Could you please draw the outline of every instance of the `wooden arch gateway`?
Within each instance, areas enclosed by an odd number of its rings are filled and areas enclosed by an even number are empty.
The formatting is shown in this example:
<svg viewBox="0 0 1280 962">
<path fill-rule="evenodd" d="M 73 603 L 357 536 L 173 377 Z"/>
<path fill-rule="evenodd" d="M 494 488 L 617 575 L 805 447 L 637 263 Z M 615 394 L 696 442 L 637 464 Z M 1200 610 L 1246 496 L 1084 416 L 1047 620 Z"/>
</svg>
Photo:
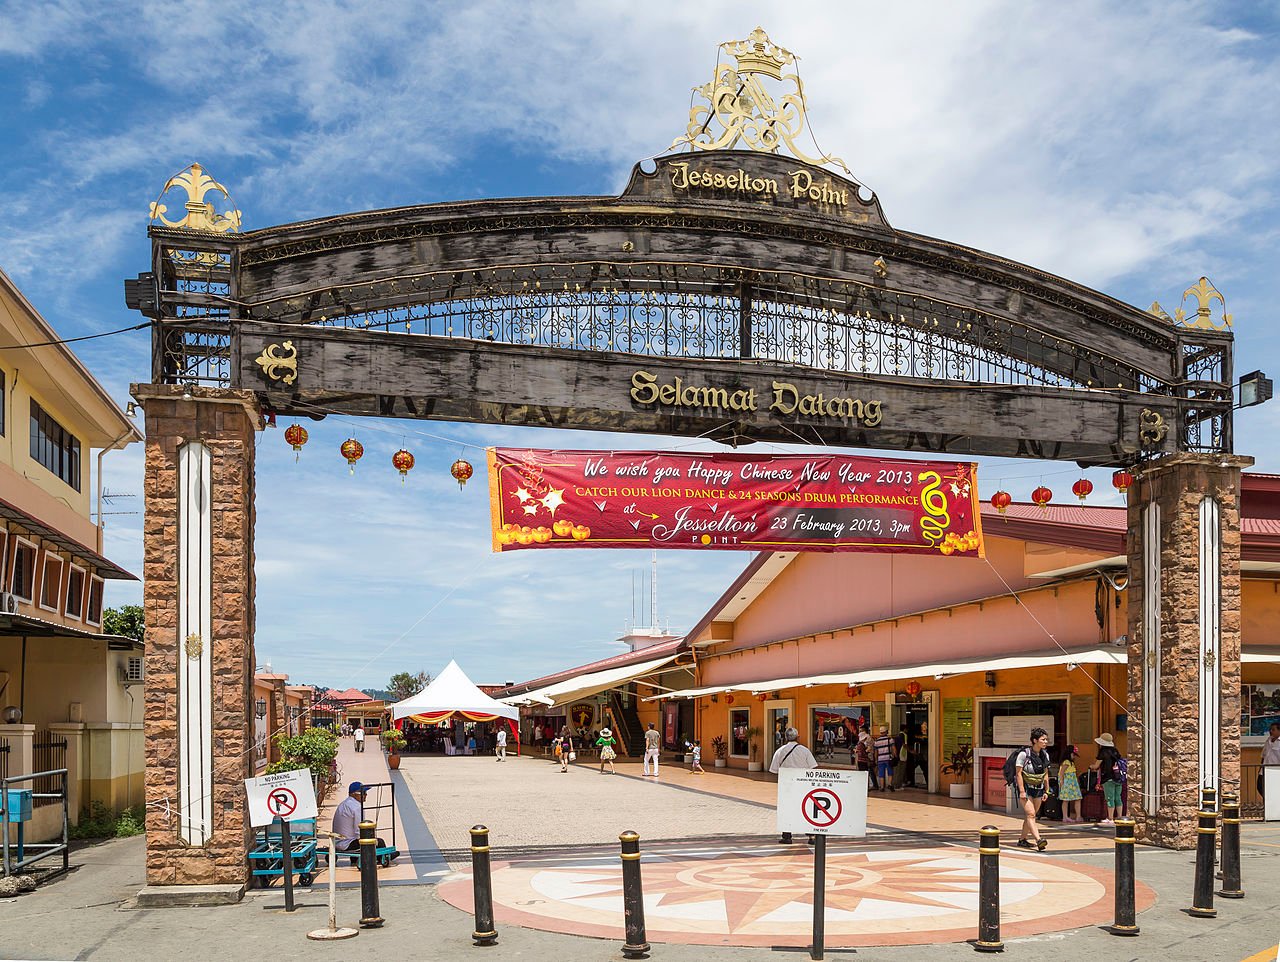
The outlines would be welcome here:
<svg viewBox="0 0 1280 962">
<path fill-rule="evenodd" d="M 1139 477 L 1129 496 L 1129 706 L 1131 800 L 1144 838 L 1175 847 L 1193 843 L 1200 784 L 1233 788 L 1239 781 L 1239 473 L 1250 461 L 1232 454 L 1232 339 L 1228 320 L 1211 317 L 1212 287 L 1192 287 L 1196 313 L 1144 311 L 1061 278 L 987 253 L 890 227 L 875 195 L 825 167 L 767 152 L 715 149 L 676 153 L 637 166 L 620 196 L 485 200 L 358 213 L 239 233 L 239 211 L 217 215 L 204 195 L 227 193 L 196 165 L 165 186 L 187 190 L 187 216 L 174 224 L 154 205 L 151 268 L 125 285 L 128 303 L 154 320 L 151 382 L 132 386 L 147 423 L 145 562 L 148 883 L 219 893 L 244 887 L 247 836 L 242 783 L 252 756 L 254 446 L 265 413 L 318 417 L 336 413 L 711 437 L 735 445 L 761 440 L 952 454 L 1052 459 L 1131 468 Z"/>
</svg>

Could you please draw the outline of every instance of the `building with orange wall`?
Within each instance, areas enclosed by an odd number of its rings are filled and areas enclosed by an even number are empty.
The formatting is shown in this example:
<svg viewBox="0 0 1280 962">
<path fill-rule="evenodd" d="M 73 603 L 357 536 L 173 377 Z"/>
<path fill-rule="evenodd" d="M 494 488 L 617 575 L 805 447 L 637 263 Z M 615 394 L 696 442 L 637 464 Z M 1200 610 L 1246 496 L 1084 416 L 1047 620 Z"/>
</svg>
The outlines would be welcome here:
<svg viewBox="0 0 1280 962">
<path fill-rule="evenodd" d="M 766 761 L 789 725 L 829 764 L 850 764 L 849 733 L 859 724 L 905 728 L 922 747 L 923 765 L 914 775 L 933 792 L 950 792 L 955 778 L 944 770 L 953 752 L 966 742 L 975 749 L 974 805 L 1005 805 L 1000 764 L 1036 723 L 1052 731 L 1055 750 L 1076 743 L 1085 765 L 1095 756 L 1093 738 L 1105 732 L 1125 751 L 1127 622 L 1124 508 L 1012 505 L 1004 515 L 985 509 L 986 559 L 890 554 L 769 553 L 757 555 L 686 637 L 697 664 L 697 685 L 684 691 L 651 695 L 668 712 L 692 705 L 696 731 L 705 748 L 718 736 L 726 740 L 729 767 L 751 767 L 753 741 L 757 760 Z M 1244 475 L 1242 497 L 1242 630 L 1246 707 L 1257 705 L 1257 717 L 1245 718 L 1243 800 L 1255 800 L 1250 772 L 1268 719 L 1280 716 L 1280 647 L 1274 626 L 1280 623 L 1280 476 Z"/>
</svg>

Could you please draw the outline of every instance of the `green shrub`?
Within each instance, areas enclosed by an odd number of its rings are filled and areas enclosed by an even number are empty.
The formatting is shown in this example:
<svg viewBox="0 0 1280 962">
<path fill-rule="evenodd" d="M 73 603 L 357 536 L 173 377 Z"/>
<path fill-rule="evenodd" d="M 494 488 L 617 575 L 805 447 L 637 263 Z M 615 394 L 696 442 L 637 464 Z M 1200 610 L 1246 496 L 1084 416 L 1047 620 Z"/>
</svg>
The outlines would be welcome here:
<svg viewBox="0 0 1280 962">
<path fill-rule="evenodd" d="M 281 760 L 269 766 L 266 770 L 267 774 L 296 770 L 302 768 L 309 768 L 314 777 L 328 778 L 338 751 L 338 736 L 327 729 L 313 727 L 294 737 L 282 732 L 275 737 L 281 753 Z"/>
<path fill-rule="evenodd" d="M 117 813 L 99 801 L 94 801 L 89 811 L 82 812 L 79 823 L 70 827 L 69 834 L 72 839 L 122 838 L 136 836 L 145 832 L 145 813 L 143 805 L 134 806 Z"/>
</svg>

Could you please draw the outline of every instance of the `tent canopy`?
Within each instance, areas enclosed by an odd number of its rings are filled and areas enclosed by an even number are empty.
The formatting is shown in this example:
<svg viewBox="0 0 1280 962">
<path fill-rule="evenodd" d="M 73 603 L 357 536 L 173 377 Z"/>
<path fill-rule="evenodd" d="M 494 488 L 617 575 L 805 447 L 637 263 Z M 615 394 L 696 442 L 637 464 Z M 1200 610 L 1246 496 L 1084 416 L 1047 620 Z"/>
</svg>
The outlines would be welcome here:
<svg viewBox="0 0 1280 962">
<path fill-rule="evenodd" d="M 447 667 L 422 691 L 391 706 L 393 721 L 408 719 L 422 722 L 437 723 L 457 713 L 473 721 L 490 721 L 500 717 L 518 721 L 518 709 L 494 700 L 477 688 L 452 659 Z"/>
</svg>

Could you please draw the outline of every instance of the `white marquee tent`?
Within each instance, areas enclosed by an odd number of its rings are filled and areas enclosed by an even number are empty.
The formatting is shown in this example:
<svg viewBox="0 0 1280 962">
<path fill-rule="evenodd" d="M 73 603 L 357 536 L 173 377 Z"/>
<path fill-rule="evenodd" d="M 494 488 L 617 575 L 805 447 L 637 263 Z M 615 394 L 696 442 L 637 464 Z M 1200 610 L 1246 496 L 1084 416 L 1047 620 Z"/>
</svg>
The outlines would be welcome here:
<svg viewBox="0 0 1280 962">
<path fill-rule="evenodd" d="M 492 699 L 477 688 L 452 659 L 447 667 L 422 691 L 390 706 L 393 722 L 405 719 L 423 723 L 434 724 L 458 714 L 471 721 L 492 721 L 499 717 L 518 722 L 519 712 L 517 708 Z"/>
</svg>

